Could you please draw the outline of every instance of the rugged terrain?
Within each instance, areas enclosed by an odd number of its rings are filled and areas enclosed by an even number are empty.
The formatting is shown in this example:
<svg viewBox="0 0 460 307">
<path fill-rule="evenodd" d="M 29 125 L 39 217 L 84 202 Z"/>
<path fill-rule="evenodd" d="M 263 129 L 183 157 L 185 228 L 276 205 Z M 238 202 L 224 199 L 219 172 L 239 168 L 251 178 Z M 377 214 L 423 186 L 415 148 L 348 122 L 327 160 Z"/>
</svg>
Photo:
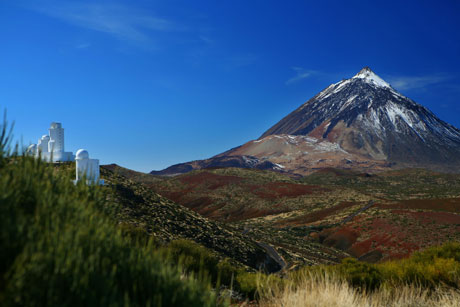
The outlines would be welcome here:
<svg viewBox="0 0 460 307">
<path fill-rule="evenodd" d="M 149 178 L 154 176 L 135 172 L 112 164 L 101 168 L 101 173 L 113 193 L 109 194 L 111 203 L 119 204 L 116 214 L 120 223 L 129 225 L 142 230 L 164 242 L 182 238 L 192 240 L 214 251 L 223 258 L 227 257 L 239 263 L 254 269 L 263 269 L 269 272 L 277 272 L 285 266 L 284 259 L 279 256 L 277 251 L 273 252 L 271 245 L 262 238 L 256 238 L 253 233 L 216 219 L 208 219 L 209 215 L 197 213 L 165 197 L 167 193 L 161 188 L 164 183 L 168 183 L 167 179 Z M 335 263 L 350 255 L 345 252 L 313 242 L 307 242 L 303 246 L 309 250 L 308 256 L 302 254 L 291 256 L 290 250 L 276 249 L 283 255 L 287 255 L 287 261 L 294 257 L 296 262 L 313 264 L 328 263 Z M 273 176 L 272 172 L 267 172 L 267 176 Z M 162 196 L 154 192 L 161 191 Z M 124 176 L 130 176 L 132 180 Z M 154 187 L 160 187 L 157 191 Z"/>
<path fill-rule="evenodd" d="M 291 266 L 301 263 L 318 263 L 317 256 L 312 254 L 313 248 L 333 247 L 353 256 L 371 262 L 408 256 L 414 251 L 453 240 L 460 240 L 460 177 L 455 174 L 448 174 L 419 169 L 409 169 L 390 171 L 373 174 L 337 169 L 324 169 L 302 178 L 294 178 L 275 172 L 230 168 L 195 171 L 148 184 L 150 188 L 162 195 L 211 219 L 224 222 L 259 241 L 273 245 L 285 258 Z"/>
</svg>

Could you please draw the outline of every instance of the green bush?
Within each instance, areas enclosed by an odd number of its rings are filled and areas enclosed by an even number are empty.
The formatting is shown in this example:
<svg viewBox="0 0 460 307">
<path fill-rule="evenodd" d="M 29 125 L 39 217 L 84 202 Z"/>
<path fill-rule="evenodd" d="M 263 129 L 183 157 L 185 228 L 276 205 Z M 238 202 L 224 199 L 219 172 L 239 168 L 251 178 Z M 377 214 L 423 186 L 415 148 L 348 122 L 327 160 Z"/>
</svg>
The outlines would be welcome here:
<svg viewBox="0 0 460 307">
<path fill-rule="evenodd" d="M 439 246 L 430 247 L 425 250 L 420 252 L 416 252 L 410 257 L 412 261 L 417 262 L 425 263 L 431 261 L 432 261 L 436 258 L 450 259 L 454 259 L 455 261 L 460 262 L 460 243 L 456 242 L 448 242 L 443 245 Z"/>
<path fill-rule="evenodd" d="M 217 266 L 219 261 L 208 249 L 194 242 L 187 240 L 177 240 L 173 241 L 161 250 L 164 258 L 167 259 L 173 263 L 177 263 L 188 273 L 194 273 L 195 275 L 205 279 L 211 276 L 215 281 L 218 275 Z"/>
<path fill-rule="evenodd" d="M 237 285 L 236 283 L 237 289 L 247 297 L 253 299 L 258 299 L 260 293 L 266 294 L 272 291 L 272 289 L 278 289 L 282 287 L 284 283 L 282 279 L 275 275 L 268 275 L 258 272 L 259 273 L 246 272 L 240 271 L 236 277 Z"/>
<path fill-rule="evenodd" d="M 257 291 L 260 286 L 260 282 L 259 281 L 262 275 L 257 273 L 244 272 L 240 272 L 236 277 L 236 279 L 238 286 L 238 290 L 240 291 L 248 297 L 254 299 Z"/>
<path fill-rule="evenodd" d="M 221 260 L 221 261 L 208 249 L 192 241 L 182 239 L 173 241 L 160 250 L 164 259 L 166 259 L 172 263 L 176 263 L 187 273 L 191 273 L 195 276 L 205 281 L 210 280 L 217 288 L 221 285 L 228 287 L 233 287 L 238 288 L 235 278 L 239 273 L 244 272 L 243 270 L 230 263 L 229 259 Z"/>
<path fill-rule="evenodd" d="M 189 277 L 184 277 L 180 268 L 165 263 L 152 241 L 138 243 L 128 237 L 100 209 L 106 206 L 105 188 L 71 183 L 71 175 L 57 171 L 48 164 L 34 158 L 6 154 L 5 137 L 0 137 L 0 306 L 107 306 L 216 306 L 216 296 L 211 290 L 209 284 Z"/>
<path fill-rule="evenodd" d="M 376 267 L 376 266 L 368 263 L 362 262 L 352 258 L 347 258 L 342 261 L 342 264 L 338 266 L 338 275 L 344 277 L 352 285 L 359 288 L 366 289 L 374 289 L 380 286 L 382 282 L 382 275 L 380 271 Z"/>
<path fill-rule="evenodd" d="M 434 258 L 421 261 L 417 257 L 396 261 L 391 261 L 377 265 L 387 283 L 394 284 L 402 283 L 405 284 L 413 284 L 418 286 L 434 288 L 442 284 L 457 287 L 459 286 L 460 268 L 460 263 L 451 258 Z M 422 257 L 427 256 L 422 254 Z"/>
<path fill-rule="evenodd" d="M 229 259 L 224 259 L 226 260 L 221 261 L 217 264 L 218 278 L 219 282 L 223 285 L 230 287 L 235 288 L 236 284 L 235 279 L 237 275 L 241 272 L 243 272 L 243 270 L 230 263 Z"/>
</svg>

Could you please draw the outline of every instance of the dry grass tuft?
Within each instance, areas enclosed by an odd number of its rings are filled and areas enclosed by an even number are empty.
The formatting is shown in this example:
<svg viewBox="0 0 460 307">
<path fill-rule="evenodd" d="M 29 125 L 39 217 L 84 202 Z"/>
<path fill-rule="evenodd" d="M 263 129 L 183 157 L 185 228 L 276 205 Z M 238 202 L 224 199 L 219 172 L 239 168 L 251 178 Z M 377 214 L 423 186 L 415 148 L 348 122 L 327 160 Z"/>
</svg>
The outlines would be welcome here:
<svg viewBox="0 0 460 307">
<path fill-rule="evenodd" d="M 305 274 L 299 283 L 286 283 L 278 287 L 273 287 L 268 291 L 261 293 L 260 307 L 267 307 L 337 307 L 341 306 L 354 307 L 387 307 L 391 306 L 406 307 L 412 306 L 433 307 L 437 307 L 444 306 L 448 307 L 460 306 L 460 292 L 451 288 L 445 289 L 439 288 L 432 291 L 413 286 L 391 287 L 383 287 L 375 291 L 366 293 L 350 286 L 347 282 L 330 276 L 320 277 L 309 274 Z"/>
</svg>

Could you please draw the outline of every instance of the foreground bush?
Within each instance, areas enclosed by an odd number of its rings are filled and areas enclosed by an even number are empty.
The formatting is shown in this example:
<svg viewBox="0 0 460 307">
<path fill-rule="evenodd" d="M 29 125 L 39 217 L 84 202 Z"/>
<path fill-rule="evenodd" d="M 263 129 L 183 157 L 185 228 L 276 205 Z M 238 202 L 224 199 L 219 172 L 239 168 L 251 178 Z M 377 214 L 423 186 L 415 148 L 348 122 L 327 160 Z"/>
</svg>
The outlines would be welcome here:
<svg viewBox="0 0 460 307">
<path fill-rule="evenodd" d="M 7 137 L 4 129 L 0 139 L 0 306 L 129 306 L 217 306 L 215 294 L 211 291 L 209 283 L 185 277 L 179 267 L 165 264 L 153 243 L 149 241 L 138 244 L 123 233 L 101 210 L 105 205 L 104 188 L 87 186 L 83 184 L 74 185 L 71 181 L 71 177 L 34 158 L 9 155 L 6 149 Z"/>
</svg>

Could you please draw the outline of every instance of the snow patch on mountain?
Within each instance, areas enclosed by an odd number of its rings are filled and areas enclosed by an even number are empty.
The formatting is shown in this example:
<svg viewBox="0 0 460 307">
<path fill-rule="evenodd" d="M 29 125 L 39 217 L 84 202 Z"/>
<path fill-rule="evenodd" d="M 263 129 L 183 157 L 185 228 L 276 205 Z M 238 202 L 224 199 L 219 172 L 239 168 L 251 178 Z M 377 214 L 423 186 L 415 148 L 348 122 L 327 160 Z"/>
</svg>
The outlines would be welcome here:
<svg viewBox="0 0 460 307">
<path fill-rule="evenodd" d="M 391 86 L 371 70 L 368 67 L 364 67 L 359 73 L 355 75 L 352 79 L 362 79 L 367 83 L 373 84 L 380 87 L 389 88 L 391 89 Z"/>
<path fill-rule="evenodd" d="M 333 93 L 337 93 L 339 92 L 341 88 L 350 83 L 350 80 L 344 80 L 338 83 L 336 84 L 338 84 L 331 93 L 331 94 Z"/>
<path fill-rule="evenodd" d="M 418 134 L 420 130 L 421 131 L 426 131 L 426 127 L 423 120 L 416 114 L 412 111 L 407 109 L 408 108 L 403 108 L 399 105 L 389 100 L 385 107 L 387 113 L 396 130 L 399 131 L 396 122 L 398 116 L 402 120 L 411 128 Z"/>
<path fill-rule="evenodd" d="M 351 97 L 347 99 L 347 100 L 343 106 L 341 107 L 340 111 L 341 111 L 348 107 L 359 95 L 355 95 Z"/>
</svg>

